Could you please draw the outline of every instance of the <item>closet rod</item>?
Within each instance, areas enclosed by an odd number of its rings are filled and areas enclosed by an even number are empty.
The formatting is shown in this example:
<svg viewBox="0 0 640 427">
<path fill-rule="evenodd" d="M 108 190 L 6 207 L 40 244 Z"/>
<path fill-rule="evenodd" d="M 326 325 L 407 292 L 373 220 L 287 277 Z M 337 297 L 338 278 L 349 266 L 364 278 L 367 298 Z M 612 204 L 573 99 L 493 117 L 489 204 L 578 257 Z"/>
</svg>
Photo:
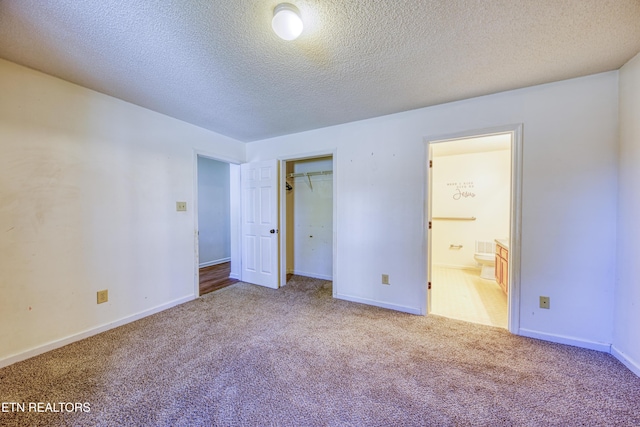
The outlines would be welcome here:
<svg viewBox="0 0 640 427">
<path fill-rule="evenodd" d="M 308 176 L 325 175 L 332 174 L 333 171 L 317 171 L 315 172 L 311 172 L 295 173 L 291 173 L 287 176 L 290 178 L 301 177 L 305 176 L 310 177 Z"/>
<path fill-rule="evenodd" d="M 432 220 L 451 220 L 470 221 L 475 221 L 476 219 L 476 217 L 433 217 Z"/>
</svg>

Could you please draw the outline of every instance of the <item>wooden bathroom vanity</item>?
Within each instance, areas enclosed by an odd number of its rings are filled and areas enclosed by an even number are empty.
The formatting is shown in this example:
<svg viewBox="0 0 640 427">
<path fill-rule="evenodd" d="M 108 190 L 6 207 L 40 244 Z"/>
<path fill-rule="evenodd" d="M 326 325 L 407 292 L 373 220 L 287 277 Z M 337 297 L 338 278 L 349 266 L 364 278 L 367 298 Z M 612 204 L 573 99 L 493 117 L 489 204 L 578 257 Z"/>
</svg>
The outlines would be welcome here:
<svg viewBox="0 0 640 427">
<path fill-rule="evenodd" d="M 507 295 L 509 291 L 509 269 L 508 265 L 509 253 L 509 247 L 507 239 L 495 239 L 496 245 L 496 254 L 495 269 L 496 281 Z"/>
</svg>

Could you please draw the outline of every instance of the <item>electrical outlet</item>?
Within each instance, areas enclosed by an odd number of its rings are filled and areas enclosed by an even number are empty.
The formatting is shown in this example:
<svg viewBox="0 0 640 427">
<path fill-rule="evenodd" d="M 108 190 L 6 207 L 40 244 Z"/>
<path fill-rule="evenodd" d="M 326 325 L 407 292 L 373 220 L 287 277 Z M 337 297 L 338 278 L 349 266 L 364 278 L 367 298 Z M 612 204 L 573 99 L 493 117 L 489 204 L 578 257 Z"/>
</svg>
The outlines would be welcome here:
<svg viewBox="0 0 640 427">
<path fill-rule="evenodd" d="M 187 206 L 186 202 L 176 202 L 176 210 L 179 211 L 185 211 L 187 210 Z"/>
<path fill-rule="evenodd" d="M 107 302 L 108 300 L 108 290 L 97 291 L 97 304 L 101 304 Z"/>
<path fill-rule="evenodd" d="M 551 308 L 550 307 L 550 298 L 545 296 L 540 296 L 540 308 L 547 309 Z"/>
<path fill-rule="evenodd" d="M 389 275 L 387 274 L 382 274 L 381 283 L 385 285 L 389 285 Z"/>
</svg>

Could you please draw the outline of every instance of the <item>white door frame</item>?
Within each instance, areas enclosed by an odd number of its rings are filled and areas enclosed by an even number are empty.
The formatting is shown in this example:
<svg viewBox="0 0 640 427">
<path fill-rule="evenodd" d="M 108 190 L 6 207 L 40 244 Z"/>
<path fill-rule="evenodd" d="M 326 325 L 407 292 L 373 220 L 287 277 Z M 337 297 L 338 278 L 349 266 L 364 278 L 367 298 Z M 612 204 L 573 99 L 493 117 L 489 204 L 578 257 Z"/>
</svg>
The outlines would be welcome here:
<svg viewBox="0 0 640 427">
<path fill-rule="evenodd" d="M 286 253 L 287 248 L 286 243 L 287 233 L 286 220 L 286 162 L 290 162 L 332 156 L 332 166 L 333 170 L 332 179 L 333 192 L 332 197 L 333 210 L 332 217 L 333 246 L 332 251 L 332 279 L 333 283 L 332 290 L 332 295 L 335 299 L 338 294 L 339 283 L 337 275 L 337 267 L 338 263 L 337 250 L 337 149 L 322 151 L 292 155 L 277 158 L 281 161 L 280 169 L 281 173 L 280 192 L 280 267 L 281 271 L 280 286 L 281 287 L 286 285 L 287 258 Z"/>
<path fill-rule="evenodd" d="M 240 181 L 240 162 L 239 161 L 202 150 L 193 149 L 194 179 L 193 215 L 194 219 L 194 252 L 195 256 L 194 283 L 194 297 L 199 298 L 199 227 L 198 206 L 198 157 L 201 157 L 230 164 L 230 200 L 231 210 L 230 215 L 231 243 L 231 271 L 230 278 L 240 279 L 241 263 L 241 241 L 240 218 L 241 208 L 240 203 L 241 197 L 240 190 L 241 186 Z"/>
<path fill-rule="evenodd" d="M 423 179 L 425 204 L 424 209 L 424 225 L 423 230 L 424 236 L 423 255 L 426 265 L 424 271 L 425 278 L 424 295 L 421 310 L 421 314 L 428 314 L 431 310 L 431 295 L 428 285 L 431 281 L 431 253 L 432 237 L 428 226 L 431 220 L 431 192 L 432 178 L 429 164 L 432 159 L 431 144 L 463 139 L 509 133 L 511 134 L 511 198 L 509 252 L 508 266 L 509 270 L 508 317 L 508 329 L 511 333 L 518 334 L 520 321 L 520 305 L 521 285 L 520 281 L 521 257 L 522 203 L 522 142 L 523 124 L 518 124 L 474 130 L 452 134 L 424 137 L 424 142 L 426 146 Z"/>
</svg>

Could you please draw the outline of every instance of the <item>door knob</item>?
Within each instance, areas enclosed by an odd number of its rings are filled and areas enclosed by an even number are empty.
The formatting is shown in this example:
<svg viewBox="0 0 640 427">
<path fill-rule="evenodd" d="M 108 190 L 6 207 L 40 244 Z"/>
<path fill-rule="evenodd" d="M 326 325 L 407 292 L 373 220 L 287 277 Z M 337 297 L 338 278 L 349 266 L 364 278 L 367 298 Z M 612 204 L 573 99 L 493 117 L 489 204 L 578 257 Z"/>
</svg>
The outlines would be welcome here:
<svg viewBox="0 0 640 427">
<path fill-rule="evenodd" d="M 270 232 L 272 234 L 276 233 L 277 231 L 275 229 L 271 229 Z"/>
</svg>

